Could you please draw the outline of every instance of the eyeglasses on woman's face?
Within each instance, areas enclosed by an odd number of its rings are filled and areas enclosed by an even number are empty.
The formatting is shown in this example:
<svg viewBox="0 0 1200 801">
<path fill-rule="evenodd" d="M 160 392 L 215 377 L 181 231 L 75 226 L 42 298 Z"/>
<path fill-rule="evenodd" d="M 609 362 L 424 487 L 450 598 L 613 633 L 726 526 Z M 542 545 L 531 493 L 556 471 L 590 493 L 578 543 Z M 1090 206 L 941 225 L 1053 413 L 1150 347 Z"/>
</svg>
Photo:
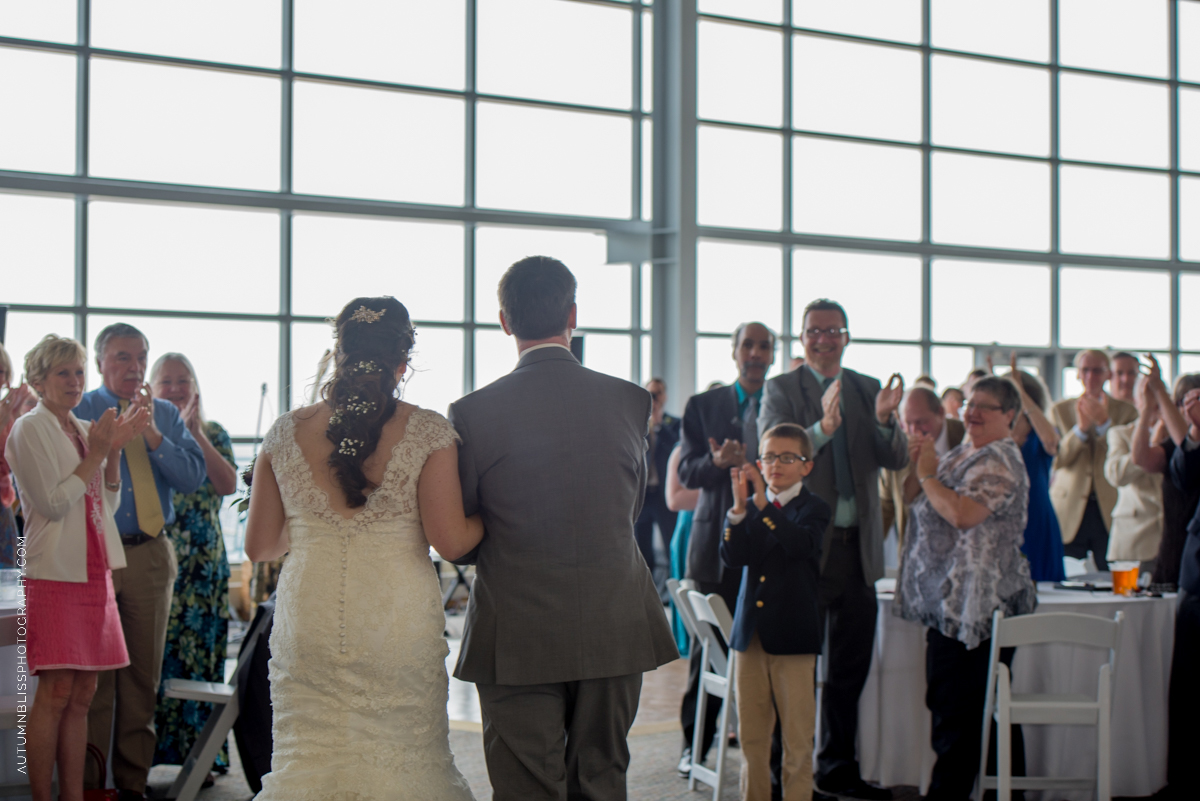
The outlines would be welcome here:
<svg viewBox="0 0 1200 801">
<path fill-rule="evenodd" d="M 809 458 L 794 453 L 787 452 L 779 454 L 769 453 L 764 454 L 760 457 L 760 461 L 767 465 L 773 464 L 777 461 L 786 465 L 791 465 L 800 462 L 807 462 Z"/>
<path fill-rule="evenodd" d="M 993 404 L 970 401 L 965 404 L 965 409 L 968 411 L 999 411 L 1003 408 L 998 404 Z"/>
</svg>

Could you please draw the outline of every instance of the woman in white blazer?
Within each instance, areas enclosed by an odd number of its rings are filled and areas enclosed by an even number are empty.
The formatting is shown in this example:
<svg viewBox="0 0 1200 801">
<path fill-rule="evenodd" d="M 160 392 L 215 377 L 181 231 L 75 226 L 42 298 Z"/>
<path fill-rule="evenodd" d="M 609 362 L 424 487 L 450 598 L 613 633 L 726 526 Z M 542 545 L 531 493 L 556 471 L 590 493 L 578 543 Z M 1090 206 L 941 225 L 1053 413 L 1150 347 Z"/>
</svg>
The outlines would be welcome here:
<svg viewBox="0 0 1200 801">
<path fill-rule="evenodd" d="M 86 353 L 76 341 L 48 334 L 25 358 L 25 374 L 41 400 L 33 411 L 16 420 L 5 446 L 5 457 L 16 479 L 26 520 L 24 548 L 18 547 L 18 566 L 25 569 L 27 652 L 28 671 L 40 677 L 28 728 L 28 756 L 31 790 L 34 801 L 49 801 L 56 757 L 63 798 L 82 798 L 87 715 L 99 672 L 129 665 L 110 572 L 126 565 L 114 518 L 121 490 L 119 467 L 121 449 L 147 426 L 150 416 L 143 405 L 132 406 L 118 418 L 112 409 L 92 424 L 78 420 L 71 411 L 83 395 Z"/>
</svg>

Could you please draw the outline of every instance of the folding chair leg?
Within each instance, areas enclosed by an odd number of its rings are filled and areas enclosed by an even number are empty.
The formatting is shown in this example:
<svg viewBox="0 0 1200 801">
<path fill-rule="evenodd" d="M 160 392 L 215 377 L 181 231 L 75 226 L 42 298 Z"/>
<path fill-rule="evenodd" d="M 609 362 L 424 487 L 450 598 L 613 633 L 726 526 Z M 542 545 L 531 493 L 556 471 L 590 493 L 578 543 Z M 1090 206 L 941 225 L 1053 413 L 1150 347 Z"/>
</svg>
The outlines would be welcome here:
<svg viewBox="0 0 1200 801">
<path fill-rule="evenodd" d="M 732 671 L 730 671 L 730 678 L 728 694 L 723 703 L 718 728 L 720 741 L 717 745 L 717 751 L 715 769 L 715 779 L 713 791 L 713 801 L 719 801 L 724 772 L 725 755 L 729 739 L 727 729 L 730 705 L 733 700 L 732 683 Z"/>
<path fill-rule="evenodd" d="M 1009 706 L 1005 704 L 1000 707 L 997 726 L 997 801 L 1011 801 L 1012 780 L 1011 765 L 1011 729 Z"/>
<path fill-rule="evenodd" d="M 702 746 L 704 735 L 704 723 L 707 707 L 707 695 L 704 679 L 704 665 L 707 665 L 707 651 L 702 653 L 702 665 L 698 688 L 695 719 L 693 729 L 693 740 L 691 754 L 691 767 L 701 765 Z M 689 770 L 688 786 L 690 791 L 695 791 L 696 779 L 695 770 Z"/>
<path fill-rule="evenodd" d="M 1097 754 L 1097 773 L 1096 796 L 1098 801 L 1111 801 L 1111 675 L 1105 665 L 1101 670 L 1099 692 L 1100 700 L 1100 708 L 1097 732 L 1098 749 Z"/>
<path fill-rule="evenodd" d="M 188 755 L 181 770 L 166 797 L 180 801 L 194 801 L 220 749 L 237 718 L 239 710 L 237 698 L 235 694 L 229 701 L 218 709 L 214 708 L 203 729 Z"/>
</svg>

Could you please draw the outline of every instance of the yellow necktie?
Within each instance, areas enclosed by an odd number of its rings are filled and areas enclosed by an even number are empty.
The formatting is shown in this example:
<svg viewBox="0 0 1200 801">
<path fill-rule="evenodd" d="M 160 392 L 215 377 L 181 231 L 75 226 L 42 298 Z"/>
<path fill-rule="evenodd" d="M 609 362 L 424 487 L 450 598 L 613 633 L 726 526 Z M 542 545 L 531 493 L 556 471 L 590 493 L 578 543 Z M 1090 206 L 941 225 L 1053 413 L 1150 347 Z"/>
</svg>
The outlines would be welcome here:
<svg viewBox="0 0 1200 801">
<path fill-rule="evenodd" d="M 131 479 L 138 525 L 142 532 L 152 537 L 157 537 L 162 531 L 165 522 L 144 436 L 139 434 L 124 446 L 123 451 Z M 120 400 L 119 405 L 122 413 L 130 403 L 126 400 Z"/>
</svg>

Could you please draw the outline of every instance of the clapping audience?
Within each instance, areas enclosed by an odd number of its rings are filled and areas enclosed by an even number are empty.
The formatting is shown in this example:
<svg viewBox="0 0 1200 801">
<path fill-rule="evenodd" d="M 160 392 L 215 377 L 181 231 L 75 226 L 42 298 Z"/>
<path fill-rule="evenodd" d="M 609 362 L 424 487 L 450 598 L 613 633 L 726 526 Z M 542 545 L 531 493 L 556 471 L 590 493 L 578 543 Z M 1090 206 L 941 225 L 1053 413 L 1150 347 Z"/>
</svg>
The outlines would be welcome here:
<svg viewBox="0 0 1200 801">
<path fill-rule="evenodd" d="M 119 467 L 121 449 L 150 423 L 147 408 L 134 405 L 119 414 L 109 408 L 91 424 L 73 414 L 83 395 L 86 357 L 83 347 L 73 340 L 47 335 L 25 358 L 25 376 L 41 400 L 33 411 L 15 420 L 4 451 L 18 481 L 24 509 L 28 667 L 39 680 L 27 731 L 31 790 L 36 801 L 49 801 L 55 765 L 64 797 L 82 798 L 88 711 L 100 673 L 130 665 L 111 574 L 127 565 L 114 517 L 123 485 Z"/>
<path fill-rule="evenodd" d="M 1084 560 L 1091 553 L 1097 570 L 1107 571 L 1107 553 L 1112 510 L 1116 501 L 1116 490 L 1104 476 L 1104 464 L 1107 454 L 1107 431 L 1113 425 L 1123 425 L 1134 421 L 1138 413 L 1133 405 L 1112 397 L 1103 388 L 1112 376 L 1109 356 L 1103 351 L 1091 349 L 1077 353 L 1074 363 L 1085 392 L 1080 397 L 1065 399 L 1052 406 L 1050 419 L 1061 435 L 1051 488 L 1051 498 L 1058 516 L 1067 556 Z"/>
<path fill-rule="evenodd" d="M 1064 580 L 1063 556 L 1139 561 L 1157 584 L 1182 586 L 1170 694 L 1170 780 L 1183 783 L 1197 736 L 1189 721 L 1200 709 L 1191 676 L 1200 652 L 1200 374 L 1180 376 L 1169 394 L 1153 355 L 1146 375 L 1134 354 L 1084 350 L 1075 357 L 1084 394 L 1052 405 L 1042 380 L 1016 363 L 1003 379 L 979 368 L 939 395 L 931 377 L 919 376 L 907 394 L 898 373 L 884 384 L 841 365 L 850 337 L 847 313 L 837 302 L 819 299 L 804 309 L 800 339 L 805 351 L 782 376 L 765 380 L 776 355 L 776 334 L 760 323 L 743 323 L 731 336 L 737 380 L 689 398 L 682 422 L 666 413 L 666 383 L 652 378 L 645 501 L 634 533 L 648 567 L 654 571 L 653 529 L 670 538 L 671 577 L 694 579 L 701 592 L 719 594 L 734 613 L 743 799 L 808 798 L 810 788 L 851 798 L 886 799 L 891 793 L 862 780 L 856 754 L 858 701 L 872 661 L 883 535 L 895 524 L 901 555 L 894 612 L 927 627 L 926 673 L 936 763 L 927 799 L 966 798 L 977 774 L 992 611 L 1029 614 L 1037 602 L 1035 582 Z M 33 798 L 47 799 L 56 763 L 65 798 L 82 791 L 85 742 L 109 749 L 120 800 L 143 799 L 151 763 L 182 763 L 209 714 L 206 706 L 161 698 L 162 677 L 223 682 L 229 621 L 229 569 L 218 512 L 238 481 L 230 437 L 222 426 L 205 418 L 198 378 L 186 355 L 165 352 L 145 376 L 149 343 L 138 329 L 120 322 L 99 332 L 94 350 L 104 386 L 84 394 L 85 350 L 72 340 L 48 335 L 25 357 L 26 384 L 16 385 L 10 357 L 0 346 L 0 568 L 15 565 L 18 502 L 26 520 L 30 667 L 40 680 L 28 731 Z M 681 776 L 697 745 L 701 762 L 713 740 L 720 704 L 713 698 L 697 738 L 695 707 L 700 655 L 694 652 L 681 712 L 684 735 Z M 829 649 L 813 778 L 813 665 L 823 637 Z M 1021 729 L 1013 727 L 1014 774 L 1023 772 Z M 686 654 L 687 634 L 676 620 L 675 637 Z M 223 746 L 216 765 L 229 765 Z"/>
<path fill-rule="evenodd" d="M 966 441 L 939 459 L 931 438 L 917 435 L 910 442 L 910 453 L 924 494 L 914 502 L 897 585 L 895 611 L 906 619 L 928 626 L 926 660 L 927 704 L 932 714 L 932 745 L 937 757 L 926 799 L 967 799 L 971 794 L 979 764 L 984 699 L 987 682 L 993 611 L 1000 609 L 1010 616 L 1032 612 L 1036 604 L 1036 590 L 1020 548 L 1029 500 L 1029 482 L 1020 451 L 1009 434 L 1022 407 L 1022 395 L 1013 382 L 988 375 L 975 382 L 965 407 Z M 1024 774 L 1024 750 L 1019 727 L 1014 727 L 1012 746 L 1014 776 Z M 1011 667 L 1015 649 L 1003 648 L 1000 660 Z"/>
<path fill-rule="evenodd" d="M 12 388 L 13 370 L 11 360 L 6 350 L 0 344 L 0 391 L 5 392 L 0 399 L 0 569 L 16 568 L 16 549 L 18 529 L 13 509 L 16 497 L 11 476 L 11 470 L 3 455 L 7 438 L 14 422 L 24 412 L 24 408 L 30 397 L 35 397 L 26 383 Z"/>
<path fill-rule="evenodd" d="M 219 423 L 205 419 L 198 378 L 190 360 L 184 354 L 169 352 L 158 357 L 150 371 L 150 385 L 154 398 L 171 402 L 204 454 L 206 476 L 200 488 L 191 494 L 174 493 L 174 522 L 164 530 L 173 546 L 178 566 L 167 629 L 162 679 L 175 678 L 220 683 L 224 681 L 230 607 L 228 593 L 230 571 L 219 515 L 224 497 L 236 491 L 237 475 L 230 436 Z M 211 704 L 164 698 L 159 694 L 155 719 L 157 742 L 154 763 L 183 764 L 211 709 Z M 218 768 L 229 767 L 227 748 L 223 745 L 216 758 Z"/>
<path fill-rule="evenodd" d="M 103 386 L 84 395 L 77 408 L 80 419 L 99 419 L 110 409 L 144 408 L 150 418 L 142 433 L 128 441 L 120 454 L 121 495 L 115 518 L 127 566 L 112 575 L 130 662 L 129 667 L 101 674 L 88 720 L 88 740 L 106 753 L 112 742 L 112 776 L 121 796 L 120 801 L 139 801 L 145 795 L 147 778 L 156 749 L 154 718 L 177 566 L 174 548 L 164 533 L 165 527 L 175 522 L 174 495 L 195 492 L 205 479 L 205 455 L 171 402 L 153 399 L 145 380 L 149 342 L 139 329 L 124 323 L 114 323 L 98 332 L 94 350 Z"/>
<path fill-rule="evenodd" d="M 1052 465 L 1059 448 L 1059 434 L 1046 416 L 1049 394 L 1040 379 L 1018 368 L 1015 352 L 1011 358 L 1011 371 L 1008 376 L 1020 395 L 1020 409 L 1013 424 L 1011 436 L 1021 453 L 1029 482 L 1028 518 L 1021 549 L 1028 559 L 1033 581 L 1062 581 L 1065 577 L 1062 536 L 1059 522 L 1050 498 L 1050 482 Z"/>
</svg>

